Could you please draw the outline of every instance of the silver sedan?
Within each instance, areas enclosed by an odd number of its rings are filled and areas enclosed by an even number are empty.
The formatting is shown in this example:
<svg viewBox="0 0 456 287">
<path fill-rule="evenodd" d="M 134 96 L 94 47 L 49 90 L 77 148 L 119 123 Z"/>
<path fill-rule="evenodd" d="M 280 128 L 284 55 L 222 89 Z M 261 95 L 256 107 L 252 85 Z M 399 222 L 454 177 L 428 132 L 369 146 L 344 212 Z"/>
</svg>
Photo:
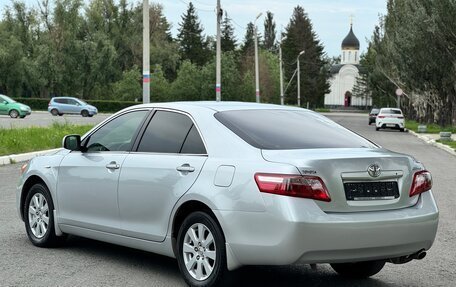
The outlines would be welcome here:
<svg viewBox="0 0 456 287">
<path fill-rule="evenodd" d="M 389 151 L 314 112 L 298 108 L 262 104 L 222 102 L 183 102 L 140 105 L 120 111 L 95 127 L 84 136 L 70 135 L 64 138 L 64 149 L 54 154 L 35 158 L 23 166 L 17 193 L 17 208 L 31 242 L 38 247 L 54 246 L 65 239 L 65 235 L 72 234 L 157 253 L 176 258 L 185 281 L 191 286 L 212 286 L 220 284 L 229 272 L 244 265 L 279 265 L 299 263 L 328 263 L 341 275 L 351 277 L 369 277 L 379 272 L 386 263 L 400 264 L 424 257 L 434 241 L 438 223 L 438 210 L 431 191 L 432 183 L 431 175 L 420 162 L 410 156 Z"/>
</svg>

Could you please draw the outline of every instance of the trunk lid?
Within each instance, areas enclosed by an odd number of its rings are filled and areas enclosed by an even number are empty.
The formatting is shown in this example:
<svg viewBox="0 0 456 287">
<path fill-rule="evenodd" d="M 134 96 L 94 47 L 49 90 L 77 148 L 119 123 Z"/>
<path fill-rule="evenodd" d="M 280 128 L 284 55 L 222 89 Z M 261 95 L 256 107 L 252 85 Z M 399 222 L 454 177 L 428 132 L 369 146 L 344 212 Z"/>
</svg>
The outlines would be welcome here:
<svg viewBox="0 0 456 287">
<path fill-rule="evenodd" d="M 266 161 L 291 164 L 297 167 L 302 175 L 310 175 L 319 176 L 324 182 L 331 196 L 331 202 L 325 202 L 315 201 L 324 212 L 356 212 L 398 209 L 412 206 L 417 203 L 418 196 L 410 198 L 409 194 L 414 172 L 422 168 L 421 164 L 415 161 L 412 157 L 380 148 L 335 148 L 333 149 L 310 149 L 288 150 L 262 150 L 262 155 Z M 380 167 L 380 172 L 377 176 L 378 169 L 374 166 Z M 371 175 L 367 170 L 371 166 Z"/>
</svg>

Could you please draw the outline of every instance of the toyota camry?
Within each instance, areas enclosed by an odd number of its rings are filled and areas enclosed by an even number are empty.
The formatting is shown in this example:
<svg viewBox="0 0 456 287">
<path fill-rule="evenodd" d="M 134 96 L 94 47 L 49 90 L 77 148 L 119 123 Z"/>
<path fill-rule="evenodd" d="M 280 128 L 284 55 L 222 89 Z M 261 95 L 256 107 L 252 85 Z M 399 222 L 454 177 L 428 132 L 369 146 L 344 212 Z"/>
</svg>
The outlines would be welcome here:
<svg viewBox="0 0 456 287">
<path fill-rule="evenodd" d="M 432 181 L 431 175 L 418 160 L 410 156 L 387 150 L 317 113 L 305 109 L 264 104 L 225 102 L 183 102 L 138 105 L 118 112 L 95 127 L 85 135 L 67 135 L 63 141 L 63 149 L 53 154 L 35 158 L 22 167 L 22 174 L 17 191 L 17 208 L 31 242 L 38 247 L 54 246 L 71 234 L 148 251 L 176 258 L 183 277 L 189 286 L 215 286 L 231 271 L 246 265 L 276 265 L 329 263 L 339 275 L 359 278 L 372 276 L 380 271 L 386 263 L 401 264 L 416 259 L 423 259 L 435 238 L 438 222 L 438 210 L 431 191 Z"/>
</svg>

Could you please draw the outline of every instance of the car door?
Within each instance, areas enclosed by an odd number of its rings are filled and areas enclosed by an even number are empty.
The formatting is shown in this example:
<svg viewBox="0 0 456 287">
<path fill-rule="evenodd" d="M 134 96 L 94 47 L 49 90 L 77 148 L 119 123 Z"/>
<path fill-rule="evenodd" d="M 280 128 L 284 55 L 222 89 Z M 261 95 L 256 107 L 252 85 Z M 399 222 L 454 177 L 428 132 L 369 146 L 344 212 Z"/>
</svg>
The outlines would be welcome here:
<svg viewBox="0 0 456 287">
<path fill-rule="evenodd" d="M 8 105 L 5 99 L 1 96 L 0 97 L 0 115 L 4 115 L 8 113 Z"/>
<path fill-rule="evenodd" d="M 59 170 L 57 188 L 57 196 L 59 207 L 59 223 L 113 233 L 119 233 L 119 216 L 117 192 L 120 169 L 132 146 L 149 110 L 138 110 L 122 114 L 108 122 L 84 139 L 82 144 L 84 152 L 74 151 L 65 156 L 61 163 Z"/>
<path fill-rule="evenodd" d="M 136 151 L 129 154 L 123 164 L 119 181 L 119 206 L 123 235 L 153 241 L 164 241 L 166 234 L 171 212 L 178 199 L 188 191 L 197 178 L 207 158 L 205 146 L 196 126 L 190 117 L 186 114 L 172 111 L 158 110 L 154 114 L 147 126 L 137 146 Z"/>
<path fill-rule="evenodd" d="M 68 105 L 67 107 L 68 111 L 67 113 L 76 114 L 80 114 L 81 110 L 80 104 L 75 100 L 73 99 L 67 99 Z"/>
</svg>

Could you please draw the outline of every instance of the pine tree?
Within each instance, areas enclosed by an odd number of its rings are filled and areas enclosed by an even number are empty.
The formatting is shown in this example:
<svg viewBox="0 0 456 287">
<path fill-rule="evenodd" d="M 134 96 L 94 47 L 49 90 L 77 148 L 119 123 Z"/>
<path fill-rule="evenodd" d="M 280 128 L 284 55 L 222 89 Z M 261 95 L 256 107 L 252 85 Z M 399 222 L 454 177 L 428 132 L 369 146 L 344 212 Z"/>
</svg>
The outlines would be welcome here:
<svg viewBox="0 0 456 287">
<path fill-rule="evenodd" d="M 246 33 L 244 37 L 244 41 L 242 45 L 242 51 L 244 55 L 248 54 L 252 54 L 253 56 L 254 50 L 254 37 L 255 31 L 254 24 L 251 22 L 250 21 L 247 25 L 246 29 Z"/>
<path fill-rule="evenodd" d="M 203 34 L 203 29 L 198 17 L 196 13 L 194 5 L 190 2 L 186 13 L 182 17 L 182 22 L 178 25 L 180 25 L 178 36 L 178 39 L 180 43 L 180 54 L 182 60 L 189 60 L 194 63 L 200 66 L 204 65 L 208 60 L 208 56 L 210 56 L 205 38 Z"/>
<path fill-rule="evenodd" d="M 316 34 L 313 29 L 312 24 L 307 14 L 302 7 L 297 6 L 294 10 L 291 20 L 286 28 L 285 35 L 287 38 L 283 43 L 283 55 L 285 66 L 285 74 L 289 81 L 292 76 L 296 68 L 296 60 L 301 51 L 305 52 L 300 58 L 301 82 L 301 104 L 304 106 L 306 102 L 310 103 L 311 107 L 315 107 L 322 106 L 324 101 L 324 96 L 329 90 L 327 65 L 324 56 L 323 46 L 318 39 Z M 286 102 L 294 104 L 297 102 L 297 84 L 295 78 L 291 83 L 286 95 Z"/>
<path fill-rule="evenodd" d="M 225 14 L 225 16 L 221 24 L 221 48 L 223 52 L 234 51 L 236 48 L 236 39 L 234 35 L 234 29 L 231 23 L 231 19 L 229 18 L 227 14 Z"/>
<path fill-rule="evenodd" d="M 264 24 L 264 48 L 270 51 L 274 50 L 276 47 L 276 24 L 273 18 L 274 14 L 268 10 Z"/>
</svg>

